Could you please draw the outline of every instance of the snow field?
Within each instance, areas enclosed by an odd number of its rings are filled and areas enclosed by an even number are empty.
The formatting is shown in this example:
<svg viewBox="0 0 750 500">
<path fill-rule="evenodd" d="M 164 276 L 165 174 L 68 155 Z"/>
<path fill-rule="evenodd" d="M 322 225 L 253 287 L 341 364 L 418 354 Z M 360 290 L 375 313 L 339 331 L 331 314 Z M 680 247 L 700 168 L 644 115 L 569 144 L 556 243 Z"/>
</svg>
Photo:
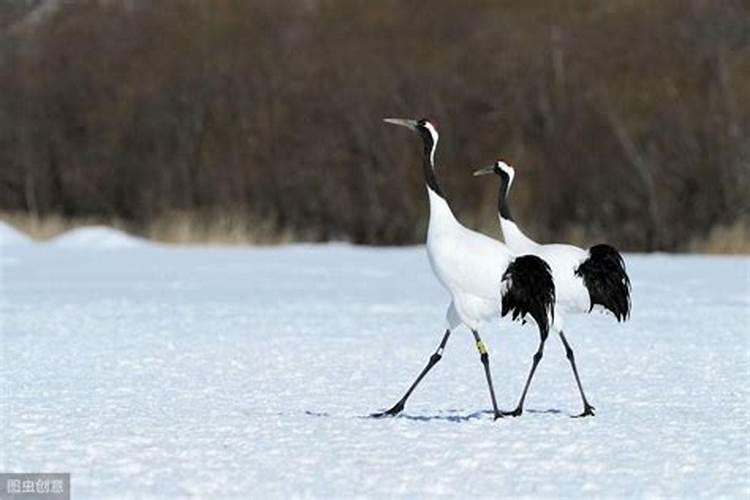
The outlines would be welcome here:
<svg viewBox="0 0 750 500">
<path fill-rule="evenodd" d="M 39 245 L 18 238 L 0 225 L 0 341 L 0 469 L 10 471 L 71 471 L 75 498 L 143 497 L 320 497 L 613 496 L 746 497 L 750 492 L 749 390 L 750 384 L 750 258 L 627 255 L 635 308 L 628 324 L 598 315 L 570 318 L 566 333 L 575 350 L 582 381 L 598 416 L 586 419 L 568 418 L 582 410 L 574 380 L 559 340 L 551 338 L 530 391 L 524 416 L 493 422 L 481 365 L 469 331 L 459 330 L 451 337 L 443 358 L 415 392 L 400 418 L 374 420 L 366 415 L 395 403 L 439 344 L 448 297 L 431 274 L 423 248 L 377 249 L 340 245 L 298 245 L 272 248 L 170 247 L 151 244 L 102 228 L 70 234 Z M 498 400 L 503 408 L 513 408 L 520 394 L 537 341 L 536 328 L 503 321 L 487 326 L 481 332 L 489 351 Z"/>
</svg>

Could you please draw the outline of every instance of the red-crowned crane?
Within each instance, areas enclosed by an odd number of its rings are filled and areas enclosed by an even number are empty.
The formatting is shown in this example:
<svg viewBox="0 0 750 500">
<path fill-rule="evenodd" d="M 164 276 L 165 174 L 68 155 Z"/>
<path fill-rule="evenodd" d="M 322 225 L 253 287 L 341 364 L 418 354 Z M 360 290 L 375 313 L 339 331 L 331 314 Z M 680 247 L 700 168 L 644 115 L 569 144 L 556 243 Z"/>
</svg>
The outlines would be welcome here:
<svg viewBox="0 0 750 500">
<path fill-rule="evenodd" d="M 452 299 L 446 311 L 446 330 L 438 347 L 422 371 L 400 400 L 391 409 L 371 415 L 377 417 L 396 415 L 402 411 L 409 396 L 427 373 L 441 358 L 451 332 L 461 325 L 465 325 L 472 332 L 486 376 L 495 418 L 503 416 L 498 409 L 489 366 L 489 354 L 479 334 L 479 327 L 484 322 L 510 313 L 513 319 L 521 319 L 528 314 L 534 319 L 540 331 L 546 335 L 553 307 L 555 292 L 550 267 L 540 258 L 530 255 L 518 256 L 498 241 L 463 226 L 455 217 L 437 180 L 435 169 L 435 153 L 439 136 L 435 126 L 427 120 L 385 119 L 388 123 L 403 126 L 418 133 L 424 143 L 423 170 L 430 210 L 426 242 L 427 255 L 433 271 L 439 281 L 448 291 Z"/>
<path fill-rule="evenodd" d="M 587 313 L 596 308 L 611 312 L 619 322 L 628 319 L 631 310 L 630 283 L 622 256 L 614 247 L 606 244 L 598 244 L 585 250 L 569 244 L 539 244 L 524 234 L 512 218 L 507 200 L 507 196 L 515 176 L 515 170 L 505 162 L 498 160 L 494 164 L 476 171 L 473 175 L 497 174 L 500 179 L 498 206 L 499 221 L 505 242 L 514 252 L 536 255 L 544 259 L 551 267 L 555 284 L 556 302 L 551 330 L 558 333 L 566 351 L 582 400 L 584 408 L 579 417 L 592 416 L 595 409 L 588 401 L 583 390 L 575 361 L 574 353 L 563 332 L 565 315 L 573 313 Z M 520 400 L 515 410 L 503 413 L 507 415 L 520 416 L 523 410 L 523 405 L 530 382 L 543 353 L 546 336 L 543 336 L 533 359 L 531 370 Z"/>
</svg>

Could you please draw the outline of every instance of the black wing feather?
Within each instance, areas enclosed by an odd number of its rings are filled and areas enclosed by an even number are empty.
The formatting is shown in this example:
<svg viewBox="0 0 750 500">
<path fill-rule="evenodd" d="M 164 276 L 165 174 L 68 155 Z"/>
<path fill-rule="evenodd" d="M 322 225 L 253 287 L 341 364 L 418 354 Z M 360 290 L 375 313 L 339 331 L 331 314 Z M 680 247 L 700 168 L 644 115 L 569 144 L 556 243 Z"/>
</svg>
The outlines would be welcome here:
<svg viewBox="0 0 750 500">
<path fill-rule="evenodd" d="M 546 337 L 550 326 L 550 320 L 553 316 L 553 311 L 555 300 L 555 288 L 550 267 L 543 259 L 533 255 L 523 255 L 513 260 L 502 276 L 503 283 L 509 280 L 508 286 L 502 296 L 502 317 L 511 312 L 513 321 L 522 318 L 528 313 L 536 322 L 543 337 Z"/>
<path fill-rule="evenodd" d="M 630 291 L 631 285 L 626 270 L 624 261 L 620 253 L 612 246 L 605 244 L 600 244 L 590 247 L 589 252 L 589 257 L 576 269 L 575 274 L 582 278 L 589 293 L 590 305 L 589 313 L 597 303 L 613 313 L 619 322 L 628 319 L 631 309 Z"/>
</svg>

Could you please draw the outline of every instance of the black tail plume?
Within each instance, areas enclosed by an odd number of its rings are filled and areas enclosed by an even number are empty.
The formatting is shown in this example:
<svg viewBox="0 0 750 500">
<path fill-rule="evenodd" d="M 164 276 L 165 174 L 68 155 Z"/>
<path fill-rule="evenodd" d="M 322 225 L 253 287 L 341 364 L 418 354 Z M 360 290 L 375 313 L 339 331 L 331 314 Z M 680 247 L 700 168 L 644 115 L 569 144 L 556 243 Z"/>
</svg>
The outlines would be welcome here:
<svg viewBox="0 0 750 500">
<path fill-rule="evenodd" d="M 606 244 L 599 244 L 589 248 L 589 258 L 583 262 L 574 273 L 582 278 L 589 293 L 591 306 L 589 312 L 593 309 L 594 305 L 599 304 L 614 314 L 618 321 L 625 321 L 629 316 L 631 308 L 630 291 L 631 287 L 629 278 L 627 274 L 623 258 L 615 248 Z"/>
<path fill-rule="evenodd" d="M 533 255 L 524 255 L 514 259 L 508 267 L 502 277 L 502 316 L 512 313 L 512 320 L 523 318 L 527 313 L 536 321 L 542 336 L 546 337 L 550 326 L 550 322 L 554 315 L 555 291 L 554 283 L 549 265 L 542 259 Z"/>
</svg>

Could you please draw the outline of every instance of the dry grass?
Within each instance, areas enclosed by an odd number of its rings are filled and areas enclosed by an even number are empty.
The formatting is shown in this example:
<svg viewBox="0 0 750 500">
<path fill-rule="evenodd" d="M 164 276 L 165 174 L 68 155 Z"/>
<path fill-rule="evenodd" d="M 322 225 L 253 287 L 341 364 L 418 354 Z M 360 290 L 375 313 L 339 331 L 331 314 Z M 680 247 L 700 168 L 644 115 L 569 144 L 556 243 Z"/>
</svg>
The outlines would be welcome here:
<svg viewBox="0 0 750 500">
<path fill-rule="evenodd" d="M 13 226 L 34 240 L 39 241 L 44 241 L 54 237 L 77 227 L 93 225 L 105 225 L 119 229 L 124 231 L 128 231 L 127 227 L 119 221 L 115 220 L 104 220 L 96 218 L 67 218 L 57 215 L 53 215 L 42 217 L 38 217 L 23 213 L 11 213 L 5 212 L 0 214 L 0 220 L 1 220 Z"/>
<path fill-rule="evenodd" d="M 147 238 L 163 242 L 177 244 L 217 244 L 260 245 L 288 243 L 297 240 L 289 231 L 278 231 L 272 223 L 239 213 L 200 214 L 185 212 L 174 212 L 167 215 L 160 217 L 149 223 L 142 234 Z"/>
<path fill-rule="evenodd" d="M 725 226 L 718 226 L 712 229 L 706 238 L 693 240 L 689 247 L 689 252 L 712 254 L 750 254 L 750 217 L 746 217 L 737 221 L 733 224 Z"/>
<path fill-rule="evenodd" d="M 85 218 L 66 218 L 56 215 L 40 218 L 26 214 L 12 213 L 0 213 L 0 219 L 10 224 L 37 241 L 44 241 L 77 227 L 92 225 L 106 225 L 139 236 L 156 241 L 174 244 L 272 245 L 301 241 L 301 237 L 288 231 L 280 231 L 271 223 L 238 213 L 202 214 L 183 212 L 175 212 L 160 217 L 143 227 L 137 227 L 117 219 Z M 684 250 L 692 253 L 715 254 L 750 254 L 750 217 L 727 226 L 717 226 L 704 238 L 695 238 Z M 585 246 L 594 240 L 582 227 L 571 227 L 566 230 L 567 237 L 564 241 Z M 495 222 L 476 225 L 479 229 L 494 237 L 501 238 Z"/>
<path fill-rule="evenodd" d="M 673 251 L 676 253 L 719 254 L 731 255 L 750 254 L 750 217 L 726 226 L 715 226 L 706 237 L 694 238 L 685 246 L 681 246 Z M 574 225 L 564 228 L 565 237 L 561 240 L 585 248 L 595 243 L 608 241 L 606 235 L 592 233 L 582 226 Z"/>
<path fill-rule="evenodd" d="M 7 222 L 36 241 L 44 241 L 77 227 L 96 225 L 105 225 L 134 235 L 161 242 L 175 244 L 214 244 L 263 245 L 288 243 L 299 239 L 287 231 L 278 231 L 270 223 L 238 214 L 194 214 L 182 212 L 175 212 L 155 219 L 144 227 L 138 227 L 117 219 L 87 218 L 66 218 L 56 215 L 41 217 L 17 213 L 0 213 L 0 220 Z"/>
</svg>

